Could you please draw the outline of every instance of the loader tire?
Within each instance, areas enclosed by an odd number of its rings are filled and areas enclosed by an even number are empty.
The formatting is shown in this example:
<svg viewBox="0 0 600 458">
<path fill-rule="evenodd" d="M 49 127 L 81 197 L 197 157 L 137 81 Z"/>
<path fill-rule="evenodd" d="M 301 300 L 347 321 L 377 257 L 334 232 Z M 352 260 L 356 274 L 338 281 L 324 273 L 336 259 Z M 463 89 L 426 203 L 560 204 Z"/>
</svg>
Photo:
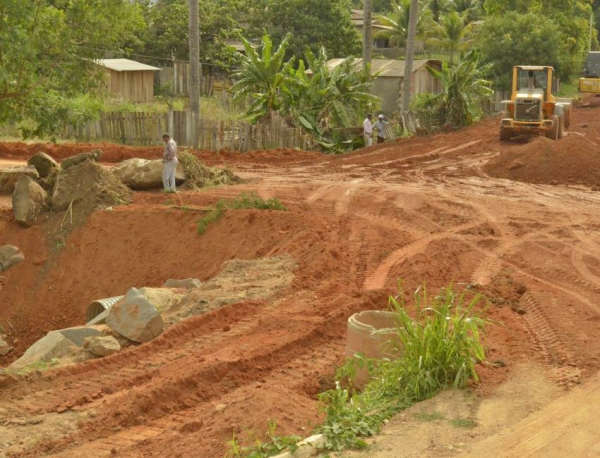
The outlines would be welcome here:
<svg viewBox="0 0 600 458">
<path fill-rule="evenodd" d="M 500 129 L 500 141 L 509 141 L 513 138 L 514 134 L 512 131 L 501 126 Z"/>
<path fill-rule="evenodd" d="M 545 132 L 545 136 L 550 139 L 554 140 L 558 140 L 559 138 L 559 130 L 561 125 L 560 123 L 560 119 L 557 115 L 553 115 L 549 118 L 554 121 L 552 129 Z"/>
</svg>

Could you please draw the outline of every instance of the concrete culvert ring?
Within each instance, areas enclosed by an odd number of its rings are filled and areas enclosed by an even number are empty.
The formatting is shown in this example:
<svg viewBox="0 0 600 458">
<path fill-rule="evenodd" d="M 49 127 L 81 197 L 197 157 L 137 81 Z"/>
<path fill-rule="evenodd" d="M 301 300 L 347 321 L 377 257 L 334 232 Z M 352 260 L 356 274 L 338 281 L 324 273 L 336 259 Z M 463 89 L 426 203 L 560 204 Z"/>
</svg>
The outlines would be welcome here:
<svg viewBox="0 0 600 458">
<path fill-rule="evenodd" d="M 119 296 L 97 300 L 90 303 L 87 309 L 86 316 L 86 322 L 88 323 L 102 313 L 107 310 L 124 297 L 123 295 Z"/>
</svg>

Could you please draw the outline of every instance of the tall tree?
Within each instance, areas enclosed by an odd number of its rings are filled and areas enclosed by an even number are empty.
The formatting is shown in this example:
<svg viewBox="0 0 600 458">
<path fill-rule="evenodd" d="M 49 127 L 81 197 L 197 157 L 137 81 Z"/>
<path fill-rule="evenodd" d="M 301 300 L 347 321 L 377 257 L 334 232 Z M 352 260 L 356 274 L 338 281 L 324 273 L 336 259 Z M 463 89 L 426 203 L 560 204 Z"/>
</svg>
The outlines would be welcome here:
<svg viewBox="0 0 600 458">
<path fill-rule="evenodd" d="M 293 31 L 286 57 L 295 56 L 301 59 L 307 47 L 314 53 L 318 52 L 321 46 L 326 48 L 332 57 L 345 57 L 351 55 L 359 55 L 361 50 L 359 36 L 351 21 L 351 15 L 348 0 L 264 0 L 265 8 L 256 11 L 252 18 L 253 28 L 260 31 L 266 29 L 274 43 L 280 43 L 289 31 Z"/>
<path fill-rule="evenodd" d="M 372 32 L 372 0 L 364 0 L 363 17 L 363 69 L 366 71 L 370 71 L 372 48 L 373 43 Z"/>
<path fill-rule="evenodd" d="M 406 57 L 404 78 L 402 80 L 403 89 L 400 92 L 402 98 L 401 101 L 400 112 L 403 113 L 408 112 L 410 105 L 412 89 L 412 78 L 414 55 L 415 44 L 417 24 L 418 19 L 419 1 L 417 0 L 411 0 L 408 32 Z"/>
<path fill-rule="evenodd" d="M 200 53 L 199 49 L 200 45 L 199 30 L 199 11 L 198 0 L 189 0 L 189 55 L 191 75 L 190 82 L 190 109 L 192 117 L 192 125 L 191 134 L 194 147 L 198 146 L 197 126 L 200 118 Z"/>
<path fill-rule="evenodd" d="M 493 64 L 493 73 L 498 87 L 505 90 L 509 88 L 513 65 L 549 65 L 554 67 L 560 76 L 563 72 L 564 60 L 561 55 L 561 35 L 553 21 L 549 18 L 532 13 L 526 14 L 520 14 L 516 12 L 511 12 L 503 15 L 488 18 L 479 31 L 475 46 L 480 52 L 483 63 Z"/>
<path fill-rule="evenodd" d="M 0 122 L 18 122 L 28 120 L 28 128 L 23 130 L 24 135 L 40 135 L 54 132 L 65 122 L 85 121 L 94 115 L 98 108 L 93 98 L 101 84 L 100 68 L 94 64 L 94 59 L 112 56 L 108 52 L 126 53 L 133 46 L 137 46 L 145 28 L 142 11 L 137 4 L 124 0 L 113 0 L 101 3 L 82 0 L 1 0 L 0 5 Z"/>
</svg>

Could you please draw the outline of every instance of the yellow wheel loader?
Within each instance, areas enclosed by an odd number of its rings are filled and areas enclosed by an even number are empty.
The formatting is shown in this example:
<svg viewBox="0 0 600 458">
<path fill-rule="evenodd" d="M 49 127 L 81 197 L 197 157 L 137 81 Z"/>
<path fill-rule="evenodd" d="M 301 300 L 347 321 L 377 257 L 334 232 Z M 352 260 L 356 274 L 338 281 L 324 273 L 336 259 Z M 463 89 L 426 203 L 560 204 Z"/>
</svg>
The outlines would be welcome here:
<svg viewBox="0 0 600 458">
<path fill-rule="evenodd" d="M 571 114 L 571 99 L 555 97 L 552 93 L 553 68 L 548 66 L 514 66 L 513 71 L 511 100 L 502 101 L 503 111 L 500 127 L 500 140 L 507 141 L 518 135 L 543 135 L 554 140 L 560 139 L 563 134 L 563 129 L 569 127 Z"/>
<path fill-rule="evenodd" d="M 583 93 L 600 94 L 600 52 L 596 51 L 590 51 L 588 54 L 586 64 L 584 70 L 584 77 L 580 78 L 578 88 L 579 92 Z"/>
</svg>

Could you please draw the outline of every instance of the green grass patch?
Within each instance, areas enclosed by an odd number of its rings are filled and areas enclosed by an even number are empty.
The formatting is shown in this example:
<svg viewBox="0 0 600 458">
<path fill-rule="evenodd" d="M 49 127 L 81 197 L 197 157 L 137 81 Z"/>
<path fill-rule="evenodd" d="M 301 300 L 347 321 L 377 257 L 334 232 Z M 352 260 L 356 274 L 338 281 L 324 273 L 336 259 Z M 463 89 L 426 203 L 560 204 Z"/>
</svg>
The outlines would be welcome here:
<svg viewBox="0 0 600 458">
<path fill-rule="evenodd" d="M 276 198 L 272 198 L 265 200 L 261 198 L 255 193 L 243 193 L 232 199 L 222 199 L 218 200 L 214 207 L 209 207 L 208 214 L 198 221 L 197 229 L 199 234 L 203 234 L 207 230 L 208 226 L 220 218 L 227 210 L 234 209 L 250 209 L 287 211 L 288 209 L 282 204 L 280 200 Z"/>
<path fill-rule="evenodd" d="M 561 82 L 559 91 L 558 96 L 562 97 L 566 97 L 576 99 L 580 96 L 578 88 L 578 81 L 577 80 L 567 83 Z"/>
<path fill-rule="evenodd" d="M 476 428 L 477 424 L 474 420 L 470 419 L 469 419 L 457 418 L 459 419 L 454 419 L 450 420 L 450 422 L 454 427 L 467 429 L 471 429 Z"/>
</svg>

